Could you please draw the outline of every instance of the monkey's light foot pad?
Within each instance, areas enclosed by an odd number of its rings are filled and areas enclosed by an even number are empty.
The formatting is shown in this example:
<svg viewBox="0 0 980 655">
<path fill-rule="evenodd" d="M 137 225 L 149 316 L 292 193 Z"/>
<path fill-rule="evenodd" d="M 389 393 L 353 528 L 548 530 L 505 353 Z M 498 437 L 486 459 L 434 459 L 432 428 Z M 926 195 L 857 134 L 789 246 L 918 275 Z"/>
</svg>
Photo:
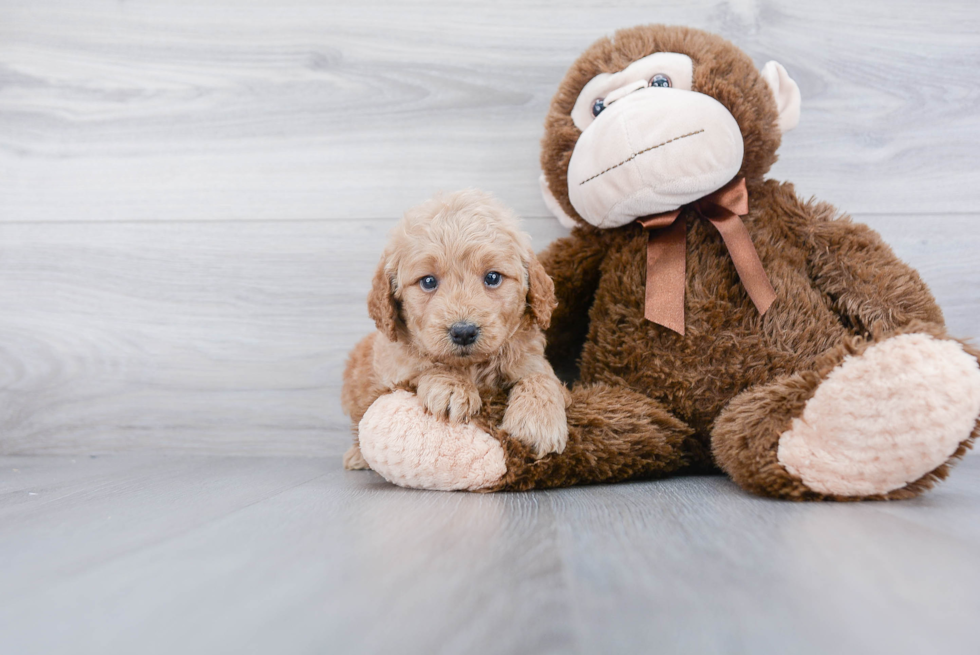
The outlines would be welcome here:
<svg viewBox="0 0 980 655">
<path fill-rule="evenodd" d="M 946 462 L 973 431 L 980 409 L 980 369 L 975 358 L 966 353 L 955 341 L 937 340 L 925 334 L 904 334 L 873 345 L 860 355 L 849 357 L 833 370 L 807 403 L 802 417 L 794 420 L 791 428 L 779 438 L 778 460 L 810 488 L 823 493 L 851 496 L 886 493 L 919 479 Z"/>
<path fill-rule="evenodd" d="M 498 441 L 472 424 L 452 425 L 427 413 L 415 395 L 404 391 L 397 391 L 377 399 L 361 419 L 358 431 L 362 455 L 372 468 L 390 482 L 404 487 L 435 490 L 475 490 L 491 486 L 506 473 L 504 454 Z"/>
</svg>

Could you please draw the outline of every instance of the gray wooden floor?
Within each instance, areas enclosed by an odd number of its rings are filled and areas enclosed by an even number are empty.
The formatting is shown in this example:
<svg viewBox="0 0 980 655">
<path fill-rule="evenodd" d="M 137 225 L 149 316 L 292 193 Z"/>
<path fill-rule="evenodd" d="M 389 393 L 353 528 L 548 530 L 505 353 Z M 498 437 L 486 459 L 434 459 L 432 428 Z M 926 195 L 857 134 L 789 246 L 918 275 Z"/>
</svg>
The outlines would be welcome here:
<svg viewBox="0 0 980 655">
<path fill-rule="evenodd" d="M 489 495 L 409 491 L 389 486 L 372 472 L 344 472 L 333 458 L 216 457 L 131 454 L 99 457 L 0 457 L 0 653 L 422 653 L 977 653 L 976 617 L 980 611 L 980 457 L 966 460 L 945 485 L 918 500 L 885 504 L 796 504 L 749 498 L 723 477 L 702 477 L 546 492 Z"/>
</svg>

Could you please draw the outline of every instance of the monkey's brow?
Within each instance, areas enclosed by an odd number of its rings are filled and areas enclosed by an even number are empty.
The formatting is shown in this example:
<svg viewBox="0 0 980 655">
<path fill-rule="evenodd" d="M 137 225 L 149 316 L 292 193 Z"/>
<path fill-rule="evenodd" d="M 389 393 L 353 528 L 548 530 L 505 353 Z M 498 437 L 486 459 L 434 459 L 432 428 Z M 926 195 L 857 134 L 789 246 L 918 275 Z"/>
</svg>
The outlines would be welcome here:
<svg viewBox="0 0 980 655">
<path fill-rule="evenodd" d="M 579 183 L 580 186 L 610 171 L 631 161 L 640 155 L 668 144 L 681 139 L 702 133 L 706 130 L 702 129 L 670 139 L 661 143 L 644 149 L 634 153 L 626 159 L 586 179 Z"/>
</svg>

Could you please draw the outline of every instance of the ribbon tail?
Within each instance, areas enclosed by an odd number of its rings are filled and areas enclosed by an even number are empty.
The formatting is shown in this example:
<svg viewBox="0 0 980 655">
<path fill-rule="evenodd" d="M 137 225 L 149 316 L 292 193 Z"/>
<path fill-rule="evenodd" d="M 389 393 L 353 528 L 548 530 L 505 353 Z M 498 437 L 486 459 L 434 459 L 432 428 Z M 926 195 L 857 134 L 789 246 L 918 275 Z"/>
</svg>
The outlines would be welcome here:
<svg viewBox="0 0 980 655">
<path fill-rule="evenodd" d="M 760 315 L 764 315 L 777 296 L 766 273 L 747 229 L 740 217 L 734 213 L 726 210 L 725 215 L 717 218 L 709 217 L 708 219 L 720 233 L 728 249 L 741 281 L 749 296 L 759 311 Z"/>
<path fill-rule="evenodd" d="M 649 231 L 647 250 L 647 269 L 645 305 L 645 318 L 684 336 L 684 302 L 686 271 L 686 224 L 684 220 L 675 220 L 665 228 Z"/>
</svg>

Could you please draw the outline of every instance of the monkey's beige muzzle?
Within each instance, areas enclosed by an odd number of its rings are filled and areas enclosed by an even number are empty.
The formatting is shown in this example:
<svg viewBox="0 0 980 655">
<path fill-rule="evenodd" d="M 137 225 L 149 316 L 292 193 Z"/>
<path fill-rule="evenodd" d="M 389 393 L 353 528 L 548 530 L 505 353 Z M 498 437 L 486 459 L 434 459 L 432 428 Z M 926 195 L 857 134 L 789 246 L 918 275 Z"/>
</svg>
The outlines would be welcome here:
<svg viewBox="0 0 980 655">
<path fill-rule="evenodd" d="M 737 122 L 724 106 L 710 96 L 680 89 L 648 87 L 630 91 L 618 97 L 584 130 L 572 154 L 567 176 L 570 203 L 584 220 L 600 228 L 612 228 L 624 225 L 640 217 L 671 211 L 696 200 L 720 188 L 733 179 L 740 169 L 743 156 L 743 142 Z"/>
</svg>

